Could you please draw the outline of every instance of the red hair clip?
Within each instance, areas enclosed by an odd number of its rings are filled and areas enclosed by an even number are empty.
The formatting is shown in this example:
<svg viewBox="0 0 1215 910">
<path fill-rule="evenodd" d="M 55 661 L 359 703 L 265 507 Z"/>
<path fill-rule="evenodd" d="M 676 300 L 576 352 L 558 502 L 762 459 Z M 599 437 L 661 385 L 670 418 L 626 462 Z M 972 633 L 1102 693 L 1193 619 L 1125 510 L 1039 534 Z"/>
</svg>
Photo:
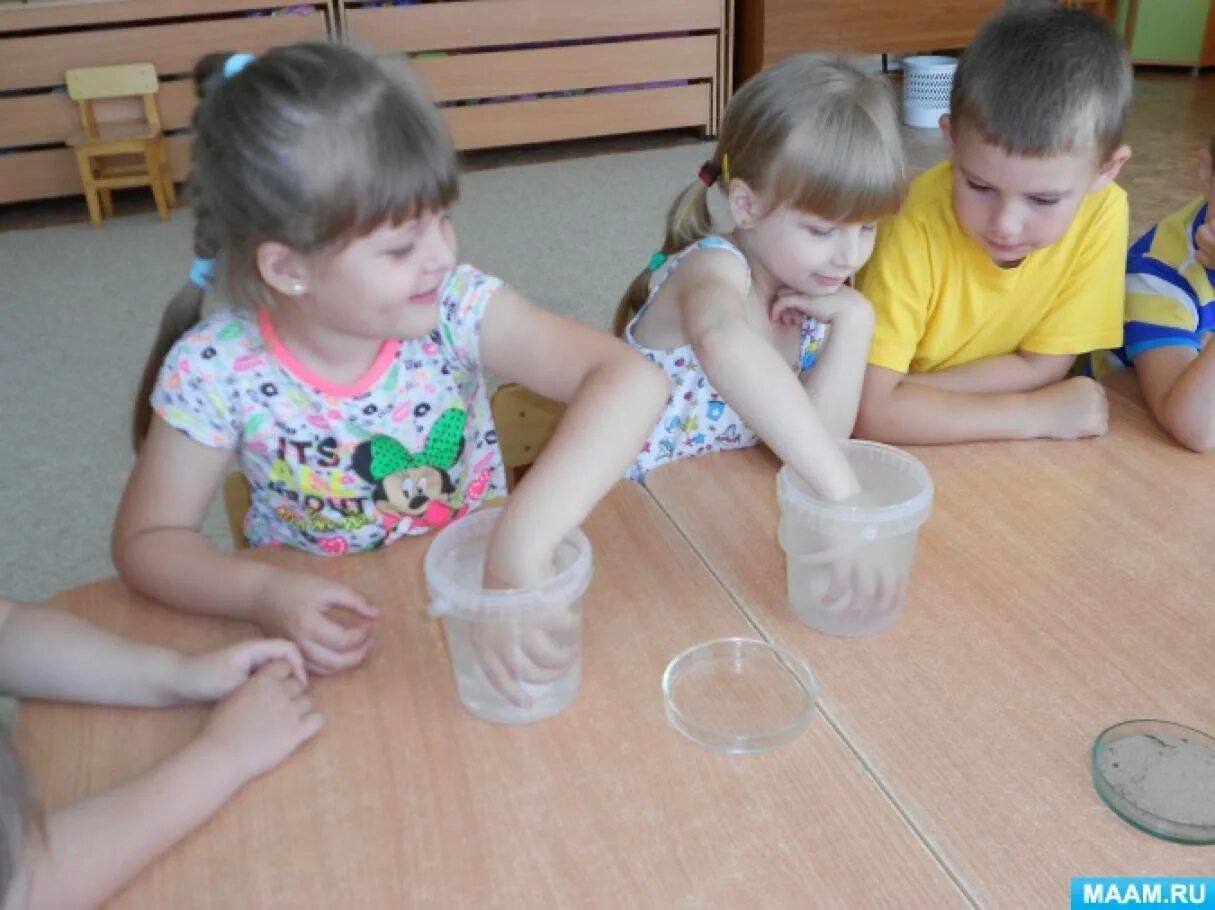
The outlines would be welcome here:
<svg viewBox="0 0 1215 910">
<path fill-rule="evenodd" d="M 698 174 L 700 180 L 708 187 L 714 186 L 721 174 L 721 168 L 710 161 L 706 161 L 700 168 Z"/>
</svg>

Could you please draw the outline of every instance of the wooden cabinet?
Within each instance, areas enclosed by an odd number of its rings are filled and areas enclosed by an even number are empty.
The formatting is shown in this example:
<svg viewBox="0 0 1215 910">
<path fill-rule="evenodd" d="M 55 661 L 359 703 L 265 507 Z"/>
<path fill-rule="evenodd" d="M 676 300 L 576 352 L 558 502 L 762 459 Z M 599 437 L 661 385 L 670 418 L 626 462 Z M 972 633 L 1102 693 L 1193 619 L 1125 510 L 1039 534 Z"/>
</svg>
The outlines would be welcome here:
<svg viewBox="0 0 1215 910">
<path fill-rule="evenodd" d="M 1003 0 L 821 0 L 739 0 L 739 30 L 740 77 L 744 79 L 777 60 L 802 51 L 830 51 L 872 53 L 909 53 L 965 47 L 980 24 L 1003 5 Z"/>
<path fill-rule="evenodd" d="M 1170 0 L 1166 3 L 1138 0 L 1119 0 L 1118 21 L 1122 27 L 1134 63 L 1201 67 L 1215 65 L 1215 16 L 1211 16 L 1211 0 Z"/>
<path fill-rule="evenodd" d="M 189 128 L 196 99 L 189 75 L 195 62 L 208 52 L 235 51 L 260 52 L 277 45 L 306 40 L 327 40 L 336 21 L 330 2 L 304 4 L 258 0 L 113 0 L 87 3 L 0 3 L 0 203 L 82 192 L 73 152 L 64 143 L 79 126 L 77 105 L 68 98 L 63 82 L 67 68 L 151 62 L 162 80 L 158 103 L 169 138 L 173 178 L 183 180 L 189 168 Z M 103 122 L 130 119 L 132 113 L 120 103 L 98 104 L 98 119 Z"/>
<path fill-rule="evenodd" d="M 715 134 L 719 115 L 730 90 L 732 0 L 474 0 L 395 6 L 349 0 L 341 3 L 342 31 L 355 43 L 384 53 L 407 52 L 438 102 L 460 149 L 484 148 L 680 127 L 694 127 Z"/>
<path fill-rule="evenodd" d="M 216 51 L 262 52 L 271 46 L 343 35 L 357 45 L 379 52 L 409 54 L 437 100 L 461 150 L 685 127 L 713 134 L 731 89 L 733 0 L 458 0 L 402 5 L 356 0 L 316 0 L 308 4 L 269 0 L 0 0 L 0 203 L 81 192 L 79 178 L 66 139 L 77 127 L 76 110 L 63 89 L 66 68 L 145 61 L 155 65 L 161 78 L 160 107 L 169 133 L 173 175 L 180 181 L 188 171 L 189 128 L 195 101 L 188 73 L 199 56 Z M 100 118 L 119 121 L 129 114 L 113 104 Z"/>
</svg>

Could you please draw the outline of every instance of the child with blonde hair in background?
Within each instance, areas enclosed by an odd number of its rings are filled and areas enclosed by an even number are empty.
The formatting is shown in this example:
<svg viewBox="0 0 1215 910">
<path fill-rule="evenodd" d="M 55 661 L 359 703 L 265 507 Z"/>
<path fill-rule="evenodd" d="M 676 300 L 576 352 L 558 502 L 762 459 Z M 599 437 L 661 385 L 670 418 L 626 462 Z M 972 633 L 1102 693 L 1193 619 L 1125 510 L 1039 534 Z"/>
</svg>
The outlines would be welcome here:
<svg viewBox="0 0 1215 910">
<path fill-rule="evenodd" d="M 835 442 L 852 434 L 873 326 L 873 308 L 848 283 L 872 252 L 877 219 L 898 210 L 904 187 L 905 167 L 894 100 L 881 76 L 867 73 L 848 58 L 805 54 L 788 58 L 750 79 L 728 104 L 715 150 L 695 181 L 674 200 L 660 251 L 628 290 L 616 314 L 615 331 L 669 375 L 674 391 L 631 472 L 639 480 L 656 467 L 684 457 L 751 446 L 762 441 L 824 498 L 838 501 L 858 492 L 858 481 Z M 734 228 L 719 232 L 708 207 L 708 193 L 720 187 Z"/>
</svg>

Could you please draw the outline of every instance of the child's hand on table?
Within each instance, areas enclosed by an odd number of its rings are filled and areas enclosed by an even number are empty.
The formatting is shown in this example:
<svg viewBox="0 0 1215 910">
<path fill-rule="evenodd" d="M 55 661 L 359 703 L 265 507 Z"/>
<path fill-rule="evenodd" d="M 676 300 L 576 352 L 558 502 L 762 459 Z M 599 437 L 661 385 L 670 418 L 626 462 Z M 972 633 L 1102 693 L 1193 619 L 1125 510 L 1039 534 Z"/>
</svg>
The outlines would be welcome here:
<svg viewBox="0 0 1215 910">
<path fill-rule="evenodd" d="M 1100 383 L 1088 377 L 1076 376 L 1043 389 L 1036 393 L 1050 396 L 1052 406 L 1048 424 L 1041 435 L 1058 439 L 1074 439 L 1105 435 L 1108 431 L 1109 421 L 1109 408 L 1106 390 Z"/>
<path fill-rule="evenodd" d="M 238 785 L 259 776 L 279 764 L 322 728 L 323 718 L 314 708 L 303 684 L 286 661 L 276 661 L 265 666 L 230 696 L 214 708 L 195 744 L 195 748 L 212 749 L 214 762 L 233 774 L 232 781 Z"/>
<path fill-rule="evenodd" d="M 352 668 L 364 660 L 373 645 L 372 626 L 380 612 L 363 595 L 344 585 L 309 573 L 281 571 L 274 574 L 260 596 L 258 603 L 258 623 L 267 634 L 290 639 L 298 645 L 309 673 L 324 675 Z M 354 625 L 338 621 L 338 612 L 352 613 L 359 619 Z"/>
<path fill-rule="evenodd" d="M 214 701 L 225 697 L 258 672 L 262 667 L 275 661 L 284 661 L 300 684 L 308 683 L 303 658 L 298 647 L 292 642 L 281 639 L 262 639 L 242 642 L 210 653 L 182 656 L 177 672 L 178 690 L 182 699 L 193 701 Z"/>
</svg>

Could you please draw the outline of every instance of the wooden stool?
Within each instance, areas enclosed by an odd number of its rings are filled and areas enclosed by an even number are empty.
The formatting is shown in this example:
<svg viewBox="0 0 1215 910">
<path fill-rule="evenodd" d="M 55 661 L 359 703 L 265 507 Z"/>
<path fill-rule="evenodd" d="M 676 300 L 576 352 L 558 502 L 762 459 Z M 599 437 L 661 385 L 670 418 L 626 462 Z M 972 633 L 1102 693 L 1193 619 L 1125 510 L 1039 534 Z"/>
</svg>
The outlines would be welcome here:
<svg viewBox="0 0 1215 910">
<path fill-rule="evenodd" d="M 512 489 L 538 456 L 553 434 L 565 410 L 565 405 L 542 396 L 518 384 L 505 384 L 492 395 L 491 409 L 505 468 L 508 490 Z"/>
<path fill-rule="evenodd" d="M 237 551 L 249 548 L 243 529 L 244 520 L 251 506 L 251 487 L 243 473 L 235 470 L 226 477 L 223 488 L 223 496 L 226 516 L 233 545 Z"/>
<path fill-rule="evenodd" d="M 158 80 L 155 68 L 149 63 L 67 70 L 66 80 L 69 96 L 79 104 L 83 133 L 72 140 L 92 223 L 100 228 L 103 214 L 112 215 L 112 189 L 146 186 L 151 188 L 161 220 L 169 220 L 169 208 L 177 204 L 169 168 L 167 143 L 163 135 L 157 102 Z M 143 119 L 98 123 L 94 107 L 94 101 L 122 98 L 140 99 L 143 110 Z"/>
</svg>

